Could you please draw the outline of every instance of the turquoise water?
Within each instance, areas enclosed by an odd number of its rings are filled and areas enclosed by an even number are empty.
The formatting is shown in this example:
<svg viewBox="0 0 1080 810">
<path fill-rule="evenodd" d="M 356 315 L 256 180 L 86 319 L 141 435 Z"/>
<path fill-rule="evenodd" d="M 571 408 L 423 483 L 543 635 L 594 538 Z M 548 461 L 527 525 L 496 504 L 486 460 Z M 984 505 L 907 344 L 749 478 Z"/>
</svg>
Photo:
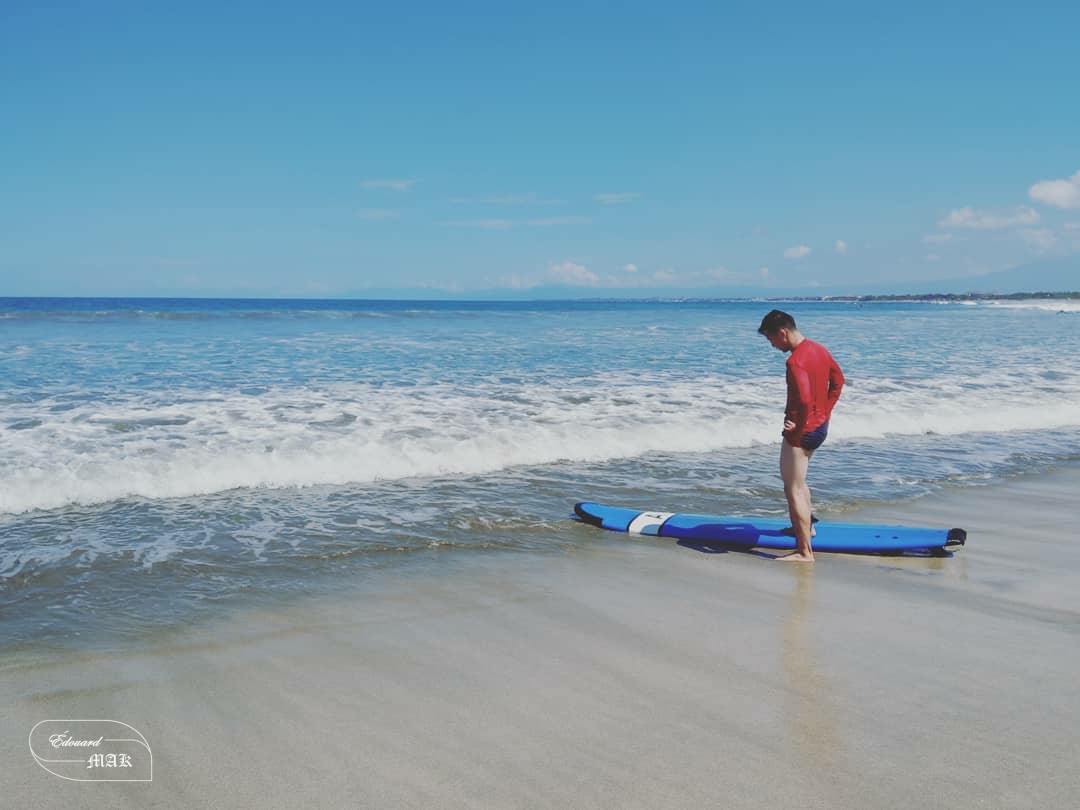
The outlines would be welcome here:
<svg viewBox="0 0 1080 810">
<path fill-rule="evenodd" d="M 675 511 L 777 515 L 785 510 L 775 467 L 784 398 L 783 357 L 755 333 L 760 317 L 774 304 L 761 302 L 603 302 L 479 303 L 97 299 L 0 299 L 0 641 L 49 641 L 133 634 L 213 613 L 216 606 L 303 592 L 473 552 L 560 551 L 612 539 L 567 520 L 574 500 L 585 499 Z M 807 335 L 829 346 L 849 377 L 826 448 L 815 457 L 811 480 L 817 508 L 838 510 L 915 496 L 945 486 L 966 486 L 1080 460 L 1080 312 L 1044 303 L 1017 305 L 799 303 L 783 304 Z"/>
</svg>

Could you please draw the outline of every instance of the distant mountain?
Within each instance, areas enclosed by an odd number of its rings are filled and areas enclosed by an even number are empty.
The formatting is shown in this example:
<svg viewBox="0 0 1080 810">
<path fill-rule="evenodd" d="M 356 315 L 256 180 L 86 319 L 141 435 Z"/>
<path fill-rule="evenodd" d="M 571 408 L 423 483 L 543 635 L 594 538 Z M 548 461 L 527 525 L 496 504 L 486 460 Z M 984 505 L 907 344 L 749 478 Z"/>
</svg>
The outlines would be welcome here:
<svg viewBox="0 0 1080 810">
<path fill-rule="evenodd" d="M 1033 262 L 1010 269 L 981 276 L 954 280 L 949 283 L 954 286 L 960 285 L 958 289 L 940 290 L 944 292 L 981 292 L 996 293 L 1035 292 L 1073 292 L 1080 291 L 1080 256 L 1071 256 Z"/>
</svg>

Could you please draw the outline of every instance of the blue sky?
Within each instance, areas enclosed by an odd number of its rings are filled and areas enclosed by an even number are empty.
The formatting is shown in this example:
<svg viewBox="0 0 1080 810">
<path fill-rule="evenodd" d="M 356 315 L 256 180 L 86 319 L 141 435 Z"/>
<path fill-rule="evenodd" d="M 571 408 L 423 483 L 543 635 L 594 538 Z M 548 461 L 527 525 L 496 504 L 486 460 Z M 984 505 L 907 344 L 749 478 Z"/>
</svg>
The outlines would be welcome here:
<svg viewBox="0 0 1080 810">
<path fill-rule="evenodd" d="M 988 273 L 1043 258 L 1080 254 L 1080 126 L 1077 4 L 663 3 L 349 3 L 22 3 L 5 3 L 0 24 L 0 295 L 363 295 L 366 290 L 432 291 L 527 290 L 558 282 L 595 290 L 803 288 L 853 282 L 896 283 Z"/>
</svg>

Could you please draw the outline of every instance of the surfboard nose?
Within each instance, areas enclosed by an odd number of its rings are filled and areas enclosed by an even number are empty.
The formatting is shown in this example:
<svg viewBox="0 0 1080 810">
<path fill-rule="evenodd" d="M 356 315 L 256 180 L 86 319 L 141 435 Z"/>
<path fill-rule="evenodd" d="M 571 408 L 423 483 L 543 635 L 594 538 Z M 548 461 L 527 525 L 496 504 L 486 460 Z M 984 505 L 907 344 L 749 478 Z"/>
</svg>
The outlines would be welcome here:
<svg viewBox="0 0 1080 810">
<path fill-rule="evenodd" d="M 588 511 L 587 506 L 593 505 L 588 502 L 577 502 L 574 507 L 575 514 L 583 521 L 595 526 L 602 527 L 602 518 L 598 515 Z"/>
</svg>

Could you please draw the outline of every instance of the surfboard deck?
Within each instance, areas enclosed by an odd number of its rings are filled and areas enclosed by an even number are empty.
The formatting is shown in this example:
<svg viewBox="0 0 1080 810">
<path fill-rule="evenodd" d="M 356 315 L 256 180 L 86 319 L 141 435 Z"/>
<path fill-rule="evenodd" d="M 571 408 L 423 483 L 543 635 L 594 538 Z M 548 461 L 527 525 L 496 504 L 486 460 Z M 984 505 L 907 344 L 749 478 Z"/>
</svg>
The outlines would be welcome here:
<svg viewBox="0 0 1080 810">
<path fill-rule="evenodd" d="M 743 548 L 795 549 L 795 540 L 788 521 L 778 519 L 733 517 L 645 511 L 580 501 L 575 506 L 575 513 L 583 521 L 604 529 L 638 535 L 707 542 Z M 825 522 L 815 523 L 814 550 L 858 553 L 944 550 L 948 547 L 965 545 L 967 535 L 966 530 Z"/>
</svg>

